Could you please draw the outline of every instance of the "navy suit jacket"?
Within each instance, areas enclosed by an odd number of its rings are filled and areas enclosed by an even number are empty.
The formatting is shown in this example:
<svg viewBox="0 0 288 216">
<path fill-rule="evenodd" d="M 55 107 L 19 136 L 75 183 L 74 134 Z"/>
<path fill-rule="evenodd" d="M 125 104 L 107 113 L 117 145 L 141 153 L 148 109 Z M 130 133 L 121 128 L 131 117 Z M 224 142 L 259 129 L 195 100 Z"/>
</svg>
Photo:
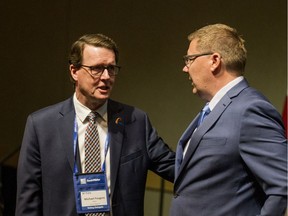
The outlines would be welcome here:
<svg viewBox="0 0 288 216">
<path fill-rule="evenodd" d="M 193 134 L 198 116 L 192 122 L 180 139 L 179 143 L 187 142 L 192 134 L 191 141 L 185 156 L 175 176 L 174 195 L 170 212 L 170 216 L 254 216 L 258 215 L 273 216 L 283 215 L 287 204 L 287 143 L 281 117 L 272 105 L 257 91 L 249 86 L 245 79 L 228 91 Z M 181 147 L 178 143 L 177 150 Z"/>
<path fill-rule="evenodd" d="M 75 112 L 72 97 L 67 100 L 52 106 L 43 109 L 32 114 L 28 117 L 24 134 L 19 160 L 18 169 L 17 197 L 16 216 L 22 216 L 26 215 L 33 216 L 38 216 L 42 215 L 51 216 L 73 216 L 77 215 L 76 211 L 73 181 L 73 167 L 74 163 L 73 142 L 73 131 Z M 111 178 L 111 195 L 113 216 L 142 216 L 144 211 L 144 196 L 147 171 L 151 170 L 168 180 L 173 181 L 174 177 L 174 165 L 175 155 L 156 133 L 147 116 L 142 110 L 110 100 L 108 102 L 108 130 L 110 138 Z M 117 118 L 121 118 L 121 122 L 115 123 Z"/>
</svg>

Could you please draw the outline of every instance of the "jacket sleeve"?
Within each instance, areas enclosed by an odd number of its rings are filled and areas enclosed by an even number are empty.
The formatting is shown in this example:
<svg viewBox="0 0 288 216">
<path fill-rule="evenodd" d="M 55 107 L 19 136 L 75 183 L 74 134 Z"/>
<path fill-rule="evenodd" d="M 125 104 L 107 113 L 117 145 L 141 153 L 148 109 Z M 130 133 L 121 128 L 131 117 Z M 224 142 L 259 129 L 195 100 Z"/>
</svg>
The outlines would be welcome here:
<svg viewBox="0 0 288 216">
<path fill-rule="evenodd" d="M 41 161 L 38 142 L 37 137 L 35 130 L 32 116 L 30 115 L 27 120 L 23 139 L 18 163 L 17 174 L 17 191 L 16 216 L 22 216 L 26 215 L 33 216 L 37 216 L 42 215 L 42 204 L 41 169 Z"/>
<path fill-rule="evenodd" d="M 161 176 L 163 178 L 171 182 L 175 181 L 174 180 L 175 164 L 175 152 L 173 152 L 167 144 L 163 141 L 161 137 L 158 136 L 157 132 L 154 127 L 153 128 L 151 124 L 148 117 L 146 115 L 146 136 L 147 150 L 151 164 L 150 169 L 154 172 Z"/>
<path fill-rule="evenodd" d="M 240 153 L 245 163 L 260 186 L 266 195 L 266 200 L 264 200 L 264 204 L 261 210 L 261 215 L 270 216 L 280 216 L 284 215 L 287 204 L 287 141 L 285 137 L 284 130 L 280 115 L 271 104 L 263 100 L 259 100 L 252 104 L 244 110 L 242 121 L 240 140 Z"/>
</svg>

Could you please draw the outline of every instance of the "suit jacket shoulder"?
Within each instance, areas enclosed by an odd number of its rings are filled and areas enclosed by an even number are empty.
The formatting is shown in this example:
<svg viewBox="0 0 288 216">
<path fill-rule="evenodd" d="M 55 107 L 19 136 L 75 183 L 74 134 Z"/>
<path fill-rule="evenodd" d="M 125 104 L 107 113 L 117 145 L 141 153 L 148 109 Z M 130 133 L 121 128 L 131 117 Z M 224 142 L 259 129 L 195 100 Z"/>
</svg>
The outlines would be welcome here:
<svg viewBox="0 0 288 216">
<path fill-rule="evenodd" d="M 62 116 L 72 111 L 74 111 L 73 98 L 74 97 L 71 97 L 67 99 L 58 103 L 45 107 L 34 112 L 29 115 L 34 117 L 32 118 L 53 118 L 58 117 L 59 119 L 59 116 L 54 114 L 60 114 L 58 115 Z"/>
</svg>

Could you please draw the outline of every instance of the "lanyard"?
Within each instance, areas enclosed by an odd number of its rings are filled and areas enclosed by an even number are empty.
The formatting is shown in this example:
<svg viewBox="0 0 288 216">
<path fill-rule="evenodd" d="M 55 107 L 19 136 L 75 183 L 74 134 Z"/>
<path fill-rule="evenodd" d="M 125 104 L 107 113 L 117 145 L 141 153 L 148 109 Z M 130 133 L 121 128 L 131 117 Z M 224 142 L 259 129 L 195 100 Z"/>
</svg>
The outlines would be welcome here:
<svg viewBox="0 0 288 216">
<path fill-rule="evenodd" d="M 78 169 L 76 161 L 77 156 L 78 138 L 78 126 L 76 116 L 75 114 L 74 125 L 73 139 L 73 143 L 74 161 L 74 171 L 73 169 L 74 174 L 78 173 Z M 109 131 L 108 133 L 105 141 L 104 150 L 104 160 L 102 166 L 102 171 L 105 172 L 106 168 L 106 158 L 109 146 Z"/>
</svg>

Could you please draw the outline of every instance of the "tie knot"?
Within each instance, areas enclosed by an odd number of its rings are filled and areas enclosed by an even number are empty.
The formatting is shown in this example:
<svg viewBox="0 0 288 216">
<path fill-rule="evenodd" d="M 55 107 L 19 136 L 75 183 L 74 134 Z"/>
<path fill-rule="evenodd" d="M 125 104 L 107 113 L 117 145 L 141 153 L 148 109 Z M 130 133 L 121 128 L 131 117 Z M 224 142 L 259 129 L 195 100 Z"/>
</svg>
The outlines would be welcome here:
<svg viewBox="0 0 288 216">
<path fill-rule="evenodd" d="M 96 120 L 96 118 L 100 115 L 96 112 L 90 112 L 87 117 L 88 117 L 89 122 L 93 123 L 94 124 Z"/>
<path fill-rule="evenodd" d="M 205 118 L 211 111 L 209 107 L 209 106 L 208 102 L 201 111 L 200 115 L 198 120 L 197 127 L 202 123 Z"/>
<path fill-rule="evenodd" d="M 207 103 L 202 110 L 204 113 L 209 114 L 211 111 L 209 107 L 209 103 Z"/>
</svg>

